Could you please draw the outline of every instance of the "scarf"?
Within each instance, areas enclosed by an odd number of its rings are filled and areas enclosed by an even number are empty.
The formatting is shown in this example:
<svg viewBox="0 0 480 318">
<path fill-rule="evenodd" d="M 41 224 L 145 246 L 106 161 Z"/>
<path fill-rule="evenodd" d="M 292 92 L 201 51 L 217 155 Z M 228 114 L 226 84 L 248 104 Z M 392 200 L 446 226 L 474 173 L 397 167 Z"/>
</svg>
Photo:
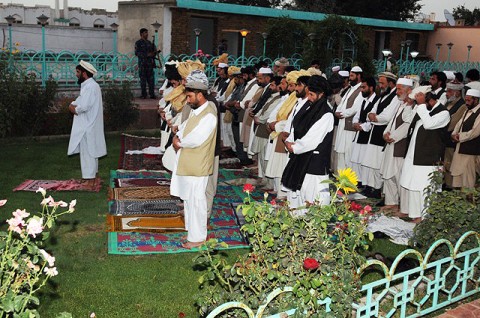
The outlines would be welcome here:
<svg viewBox="0 0 480 318">
<path fill-rule="evenodd" d="M 183 108 L 186 103 L 186 98 L 185 89 L 183 85 L 179 85 L 171 91 L 171 93 L 165 97 L 165 102 L 170 102 L 172 106 L 177 113 L 181 112 Z"/>
<path fill-rule="evenodd" d="M 281 121 L 286 120 L 291 112 L 297 101 L 296 93 L 294 90 L 284 102 L 279 110 L 277 114 L 276 121 Z M 278 132 L 274 131 L 270 134 L 270 138 L 272 139 L 276 138 L 279 134 Z"/>
</svg>

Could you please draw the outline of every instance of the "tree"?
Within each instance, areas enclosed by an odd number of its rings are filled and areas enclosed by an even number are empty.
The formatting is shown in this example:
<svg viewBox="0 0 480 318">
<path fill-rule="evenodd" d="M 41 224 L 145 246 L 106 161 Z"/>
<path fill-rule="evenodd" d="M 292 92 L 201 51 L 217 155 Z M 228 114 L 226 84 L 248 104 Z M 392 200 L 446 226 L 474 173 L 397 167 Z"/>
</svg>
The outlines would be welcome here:
<svg viewBox="0 0 480 318">
<path fill-rule="evenodd" d="M 462 19 L 465 21 L 465 25 L 468 26 L 472 26 L 479 25 L 480 23 L 480 9 L 475 7 L 472 11 L 468 9 L 463 5 L 460 5 L 453 9 L 453 17 L 457 20 Z"/>
</svg>

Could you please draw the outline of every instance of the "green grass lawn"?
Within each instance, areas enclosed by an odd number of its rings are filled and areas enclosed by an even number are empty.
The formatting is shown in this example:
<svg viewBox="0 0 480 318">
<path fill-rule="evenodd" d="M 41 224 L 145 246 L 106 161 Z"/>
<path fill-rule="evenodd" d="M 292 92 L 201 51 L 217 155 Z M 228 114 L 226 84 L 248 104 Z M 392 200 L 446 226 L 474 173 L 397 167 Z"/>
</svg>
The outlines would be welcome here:
<svg viewBox="0 0 480 318">
<path fill-rule="evenodd" d="M 105 218 L 107 211 L 107 188 L 109 180 L 109 171 L 117 167 L 120 148 L 120 135 L 108 135 L 107 139 L 108 155 L 100 160 L 100 175 L 103 181 L 103 187 L 100 193 L 80 192 L 66 192 L 48 193 L 56 199 L 68 202 L 77 198 L 77 204 L 75 213 L 62 217 L 47 248 L 56 258 L 56 265 L 59 273 L 42 292 L 40 296 L 41 305 L 39 310 L 42 317 L 54 317 L 59 313 L 64 311 L 71 312 L 74 317 L 88 317 L 91 312 L 95 312 L 98 317 L 177 317 L 180 312 L 185 313 L 186 317 L 198 317 L 194 303 L 199 291 L 197 280 L 201 270 L 194 268 L 192 260 L 196 253 L 165 254 L 145 256 L 120 256 L 107 254 L 107 235 L 105 231 Z M 11 212 L 18 208 L 25 209 L 29 212 L 38 211 L 40 207 L 41 194 L 31 192 L 11 192 L 14 188 L 26 179 L 68 179 L 81 177 L 79 160 L 78 156 L 68 157 L 66 153 L 68 144 L 68 138 L 55 138 L 42 140 L 20 139 L 1 140 L 0 163 L 0 199 L 8 199 L 8 204 L 0 209 L 0 221 L 11 217 Z M 386 240 L 375 240 L 369 253 L 376 250 L 388 257 L 395 257 L 404 247 L 397 246 Z M 248 250 L 231 250 L 225 253 L 232 260 Z M 380 277 L 373 274 L 364 279 L 371 281 Z"/>
</svg>

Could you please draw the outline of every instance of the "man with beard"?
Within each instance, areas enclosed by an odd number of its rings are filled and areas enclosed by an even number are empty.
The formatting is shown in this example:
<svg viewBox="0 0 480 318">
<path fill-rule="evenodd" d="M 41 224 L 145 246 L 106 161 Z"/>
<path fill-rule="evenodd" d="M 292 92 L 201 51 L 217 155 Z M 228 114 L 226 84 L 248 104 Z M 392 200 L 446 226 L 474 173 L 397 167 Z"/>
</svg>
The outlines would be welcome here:
<svg viewBox="0 0 480 318">
<path fill-rule="evenodd" d="M 465 100 L 465 104 L 468 108 L 461 121 L 458 122 L 452 134 L 452 140 L 457 143 L 451 166 L 451 173 L 453 177 L 452 186 L 457 187 L 473 188 L 477 179 L 476 176 L 476 164 L 480 155 L 480 95 L 480 91 L 475 89 L 469 89 L 466 93 Z"/>
<path fill-rule="evenodd" d="M 268 138 L 270 133 L 267 128 L 267 120 L 272 111 L 274 110 L 281 97 L 280 93 L 282 77 L 278 76 L 275 76 L 271 78 L 269 89 L 273 92 L 260 111 L 254 116 L 255 132 L 254 138 L 252 142 L 251 151 L 254 154 L 258 154 L 258 177 L 263 179 L 262 182 L 268 190 L 273 188 L 272 178 L 267 179 L 265 175 L 266 167 L 268 159 L 266 156 L 266 149 L 268 142 Z"/>
<path fill-rule="evenodd" d="M 396 112 L 388 124 L 383 135 L 386 145 L 380 171 L 384 182 L 383 187 L 385 205 L 381 210 L 391 209 L 398 212 L 400 201 L 400 177 L 404 161 L 405 154 L 407 150 L 407 132 L 411 122 L 403 120 L 403 114 L 411 112 L 414 105 L 414 95 L 410 96 L 414 84 L 411 79 L 401 78 L 397 81 L 396 88 L 396 94 L 399 101 L 401 102 Z"/>
<path fill-rule="evenodd" d="M 286 78 L 287 86 L 286 93 L 288 94 L 284 101 L 279 104 L 278 109 L 273 112 L 268 120 L 268 125 L 271 132 L 269 138 L 269 142 L 272 146 L 272 150 L 268 158 L 266 172 L 266 176 L 274 179 L 274 189 L 277 193 L 277 199 L 282 199 L 286 198 L 286 193 L 282 191 L 281 182 L 281 177 L 288 158 L 282 138 L 282 133 L 290 115 L 297 104 L 297 98 L 295 88 L 298 79 L 302 73 L 301 71 L 290 71 Z"/>
<path fill-rule="evenodd" d="M 359 101 L 363 98 L 360 94 L 363 70 L 359 66 L 355 66 L 351 70 L 349 75 L 350 87 L 346 89 L 341 102 L 336 110 L 335 115 L 339 120 L 335 140 L 334 148 L 336 153 L 337 160 L 336 169 L 343 169 L 349 167 L 351 160 L 351 152 L 352 142 L 355 136 L 355 132 L 352 121 L 355 114 L 358 109 L 352 107 L 358 96 Z"/>
<path fill-rule="evenodd" d="M 447 76 L 444 72 L 438 71 L 434 71 L 436 72 L 432 72 L 430 77 L 429 82 L 431 86 L 432 94 L 436 94 L 437 95 L 437 99 L 442 105 L 446 105 L 447 101 L 446 92 Z"/>
<path fill-rule="evenodd" d="M 205 242 L 207 235 L 207 206 L 206 189 L 209 175 L 213 173 L 214 156 L 217 125 L 217 111 L 215 105 L 207 100 L 208 82 L 207 76 L 201 70 L 195 70 L 186 78 L 185 90 L 187 97 L 187 101 L 192 109 L 190 117 L 182 124 L 173 140 L 173 146 L 177 153 L 177 162 L 172 172 L 172 177 L 170 189 L 172 195 L 180 197 L 184 202 L 185 227 L 188 232 L 187 241 L 181 245 L 189 249 L 198 247 Z"/>
<path fill-rule="evenodd" d="M 366 151 L 367 153 L 362 163 L 366 175 L 365 184 L 365 188 L 362 193 L 368 197 L 381 198 L 381 190 L 383 182 L 380 172 L 380 167 L 383 160 L 383 150 L 385 146 L 385 141 L 383 138 L 384 131 L 388 123 L 395 113 L 400 103 L 396 95 L 396 83 L 397 77 L 393 74 L 389 72 L 384 72 L 379 74 L 379 78 L 378 82 L 381 93 L 380 98 L 372 110 L 368 115 L 368 119 L 373 125 Z"/>
<path fill-rule="evenodd" d="M 456 144 L 451 138 L 451 135 L 455 127 L 459 120 L 461 120 L 464 114 L 467 109 L 464 99 L 462 97 L 462 93 L 464 86 L 461 82 L 452 82 L 447 84 L 446 94 L 447 98 L 447 104 L 445 105 L 450 114 L 450 122 L 447 128 L 445 140 L 445 146 L 444 164 L 445 172 L 444 176 L 445 188 L 452 188 L 452 177 L 450 171 L 451 164 Z"/>
<path fill-rule="evenodd" d="M 356 105 L 358 101 L 359 109 L 356 113 L 353 119 L 353 127 L 356 132 L 354 141 L 352 147 L 351 164 L 352 170 L 356 172 L 359 181 L 359 187 L 363 181 L 364 183 L 365 173 L 361 171 L 363 170 L 361 164 L 365 155 L 370 133 L 371 123 L 367 121 L 367 115 L 372 109 L 378 98 L 375 92 L 376 83 L 373 77 L 370 77 L 363 80 L 361 86 L 361 92 L 363 99 L 360 100 L 356 99 Z"/>
<path fill-rule="evenodd" d="M 330 195 L 328 183 L 322 182 L 329 179 L 329 171 L 330 149 L 332 145 L 334 116 L 327 102 L 327 98 L 331 93 L 327 80 L 320 76 L 314 75 L 308 80 L 307 96 L 308 100 L 293 119 L 291 133 L 285 142 L 285 146 L 289 153 L 289 160 L 282 176 L 282 185 L 288 189 L 288 199 L 292 208 L 297 208 L 316 201 L 323 205 L 330 204 Z M 305 213 L 304 209 L 295 212 L 299 214 Z"/>
<path fill-rule="evenodd" d="M 465 76 L 467 82 L 466 87 L 466 89 L 471 89 L 469 88 L 480 90 L 480 73 L 478 69 L 471 69 L 469 70 L 468 70 Z"/>
<path fill-rule="evenodd" d="M 81 60 L 79 65 L 76 66 L 76 75 L 81 86 L 79 97 L 69 105 L 69 110 L 74 116 L 67 154 L 71 155 L 79 153 L 83 181 L 88 189 L 95 189 L 98 170 L 98 158 L 107 154 L 104 132 L 102 95 L 100 87 L 93 77 L 97 72 L 95 68 L 89 63 Z"/>
<path fill-rule="evenodd" d="M 420 92 L 415 95 L 416 105 L 411 113 L 403 115 L 404 120 L 408 121 L 411 117 L 411 123 L 409 127 L 407 138 L 409 143 L 400 179 L 401 191 L 401 195 L 400 212 L 408 215 L 415 223 L 420 222 L 423 216 L 425 205 L 425 188 L 429 186 L 430 182 L 430 174 L 436 170 L 438 166 L 442 161 L 444 152 L 444 143 L 443 139 L 445 135 L 444 130 L 450 120 L 450 116 L 445 107 L 437 100 L 437 95 L 429 92 L 431 86 L 422 86 Z"/>
</svg>

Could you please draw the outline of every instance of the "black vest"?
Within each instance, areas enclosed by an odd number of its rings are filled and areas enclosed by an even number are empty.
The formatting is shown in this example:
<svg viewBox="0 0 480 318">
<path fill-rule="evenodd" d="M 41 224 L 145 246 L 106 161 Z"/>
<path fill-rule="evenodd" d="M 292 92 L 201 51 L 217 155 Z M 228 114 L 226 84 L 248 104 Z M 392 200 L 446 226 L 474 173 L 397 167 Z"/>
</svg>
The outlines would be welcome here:
<svg viewBox="0 0 480 318">
<path fill-rule="evenodd" d="M 463 154 L 472 155 L 480 155 L 480 136 L 477 136 L 477 137 L 471 140 L 460 143 L 459 152 L 459 153 Z M 474 124 L 476 119 L 479 115 L 480 114 L 480 110 L 477 110 L 475 113 L 471 114 L 469 118 L 463 122 L 461 131 L 463 132 L 467 132 L 474 128 Z M 466 113 L 465 112 L 464 119 L 466 115 Z"/>
<path fill-rule="evenodd" d="M 375 98 L 365 107 L 366 100 L 362 103 L 362 107 L 361 107 L 359 119 L 359 123 L 365 123 L 368 114 L 373 108 L 375 104 L 379 98 L 379 96 L 375 96 Z M 370 131 L 367 132 L 363 131 L 358 131 L 358 135 L 357 142 L 359 144 L 368 144 L 369 137 L 370 135 Z"/>
<path fill-rule="evenodd" d="M 413 164 L 419 166 L 436 166 L 442 161 L 445 150 L 444 138 L 445 134 L 446 126 L 441 128 L 431 130 L 427 130 L 421 125 L 418 130 L 415 144 Z M 421 118 L 416 114 L 409 128 L 408 139 L 408 143 L 410 142 L 416 123 Z M 445 106 L 444 107 L 441 103 L 430 112 L 430 116 L 432 116 L 446 110 Z"/>
<path fill-rule="evenodd" d="M 300 190 L 306 174 L 319 175 L 326 175 L 329 173 L 330 161 L 330 156 L 333 138 L 333 130 L 326 134 L 324 138 L 314 150 L 301 154 L 289 154 L 290 158 L 284 170 L 281 181 L 284 186 L 293 191 Z M 308 101 L 297 114 L 292 123 L 294 130 L 294 136 L 295 140 L 302 138 L 314 124 L 326 114 L 332 112 L 325 97 L 311 105 Z"/>
<path fill-rule="evenodd" d="M 448 110 L 450 114 L 450 117 L 452 117 L 459 109 L 465 103 L 462 97 L 452 106 L 452 108 Z M 454 148 L 456 147 L 456 143 L 451 140 L 451 135 L 452 131 L 448 131 L 447 129 L 445 139 L 446 147 L 449 148 Z"/>
<path fill-rule="evenodd" d="M 383 138 L 383 135 L 387 125 L 373 125 L 371 132 L 370 144 L 371 144 L 383 147 L 387 144 Z M 387 91 L 383 96 L 377 108 L 376 114 L 378 115 L 382 113 L 384 109 L 388 107 L 393 99 L 396 95 L 396 90 L 395 89 Z"/>
<path fill-rule="evenodd" d="M 404 138 L 400 140 L 395 142 L 394 146 L 394 150 L 393 157 L 400 157 L 404 158 L 407 151 L 407 138 Z M 394 125 L 395 125 L 395 129 L 398 129 L 404 122 L 402 114 L 404 109 L 402 109 L 395 120 Z"/>
</svg>

